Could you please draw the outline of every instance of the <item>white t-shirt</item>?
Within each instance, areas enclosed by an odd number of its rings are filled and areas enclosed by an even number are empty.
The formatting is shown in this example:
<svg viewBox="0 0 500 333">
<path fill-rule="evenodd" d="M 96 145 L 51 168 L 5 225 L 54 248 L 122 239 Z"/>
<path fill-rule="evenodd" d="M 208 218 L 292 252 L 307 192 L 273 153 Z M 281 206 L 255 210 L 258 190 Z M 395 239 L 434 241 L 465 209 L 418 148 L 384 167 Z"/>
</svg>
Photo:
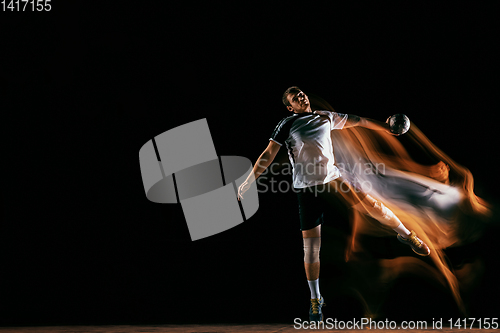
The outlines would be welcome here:
<svg viewBox="0 0 500 333">
<path fill-rule="evenodd" d="M 293 168 L 293 184 L 294 188 L 302 188 L 326 183 L 339 177 L 340 173 L 339 169 L 334 165 L 335 161 L 330 133 L 331 130 L 342 129 L 347 121 L 348 115 L 329 111 L 315 111 L 311 113 L 306 112 L 299 114 L 295 113 L 291 116 L 284 118 L 277 126 L 269 139 L 281 145 L 285 144 L 287 148 L 290 161 Z"/>
</svg>

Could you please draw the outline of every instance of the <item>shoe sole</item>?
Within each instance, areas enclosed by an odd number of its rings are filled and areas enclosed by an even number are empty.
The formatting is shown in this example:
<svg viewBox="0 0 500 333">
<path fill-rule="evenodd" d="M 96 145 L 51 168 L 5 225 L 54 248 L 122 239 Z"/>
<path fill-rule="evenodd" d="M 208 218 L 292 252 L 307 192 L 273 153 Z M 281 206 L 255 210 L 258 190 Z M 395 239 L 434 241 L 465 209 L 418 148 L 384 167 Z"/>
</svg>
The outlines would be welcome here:
<svg viewBox="0 0 500 333">
<path fill-rule="evenodd" d="M 400 237 L 400 235 L 397 235 L 397 239 L 402 243 L 406 245 L 410 246 L 413 252 L 420 256 L 429 256 L 431 252 L 429 248 L 428 252 L 426 254 L 420 253 L 415 250 L 411 245 Z"/>
<path fill-rule="evenodd" d="M 424 254 L 418 252 L 414 249 L 412 247 L 413 252 L 420 256 L 429 256 L 430 254 L 430 249 L 428 253 Z"/>
<path fill-rule="evenodd" d="M 315 320 L 311 320 L 311 318 L 309 318 L 309 321 L 312 322 L 323 322 L 324 320 L 324 316 L 322 313 L 321 319 L 317 321 Z"/>
</svg>

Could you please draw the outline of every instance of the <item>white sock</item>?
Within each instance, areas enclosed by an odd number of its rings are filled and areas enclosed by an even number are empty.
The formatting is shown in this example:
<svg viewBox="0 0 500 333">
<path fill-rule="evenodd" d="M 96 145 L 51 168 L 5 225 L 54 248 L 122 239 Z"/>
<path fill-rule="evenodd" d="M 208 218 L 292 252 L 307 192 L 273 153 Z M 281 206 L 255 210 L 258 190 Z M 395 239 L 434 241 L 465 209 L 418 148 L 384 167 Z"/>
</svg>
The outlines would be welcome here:
<svg viewBox="0 0 500 333">
<path fill-rule="evenodd" d="M 319 277 L 317 280 L 311 281 L 308 280 L 309 287 L 311 292 L 311 299 L 319 298 L 321 297 L 319 289 Z"/>
<path fill-rule="evenodd" d="M 395 231 L 404 238 L 406 238 L 410 236 L 411 232 L 401 223 L 400 222 L 399 226 L 393 229 Z"/>
</svg>

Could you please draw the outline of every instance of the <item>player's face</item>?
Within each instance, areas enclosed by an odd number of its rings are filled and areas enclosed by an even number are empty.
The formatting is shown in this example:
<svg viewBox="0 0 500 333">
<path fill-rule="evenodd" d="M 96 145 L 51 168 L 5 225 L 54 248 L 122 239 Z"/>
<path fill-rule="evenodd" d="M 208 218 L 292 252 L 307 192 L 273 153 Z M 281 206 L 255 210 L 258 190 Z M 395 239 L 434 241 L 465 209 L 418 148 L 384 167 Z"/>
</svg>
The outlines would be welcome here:
<svg viewBox="0 0 500 333">
<path fill-rule="evenodd" d="M 288 110 L 292 112 L 299 113 L 306 112 L 310 107 L 309 100 L 307 95 L 301 91 L 297 92 L 299 93 L 293 94 L 288 94 L 287 98 L 291 106 L 287 106 Z"/>
</svg>

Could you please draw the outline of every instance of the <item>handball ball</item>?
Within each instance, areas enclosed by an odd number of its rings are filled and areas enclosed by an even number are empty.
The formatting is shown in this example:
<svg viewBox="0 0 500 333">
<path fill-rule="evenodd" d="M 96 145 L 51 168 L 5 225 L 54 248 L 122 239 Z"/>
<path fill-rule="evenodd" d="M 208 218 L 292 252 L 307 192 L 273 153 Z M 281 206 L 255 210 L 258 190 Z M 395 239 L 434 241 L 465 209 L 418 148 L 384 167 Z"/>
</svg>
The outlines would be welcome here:
<svg viewBox="0 0 500 333">
<path fill-rule="evenodd" d="M 410 126 L 410 121 L 409 119 L 406 115 L 402 114 L 396 114 L 388 118 L 386 122 L 388 123 L 390 127 L 390 131 L 395 134 L 401 135 L 406 133 L 409 130 Z"/>
</svg>

